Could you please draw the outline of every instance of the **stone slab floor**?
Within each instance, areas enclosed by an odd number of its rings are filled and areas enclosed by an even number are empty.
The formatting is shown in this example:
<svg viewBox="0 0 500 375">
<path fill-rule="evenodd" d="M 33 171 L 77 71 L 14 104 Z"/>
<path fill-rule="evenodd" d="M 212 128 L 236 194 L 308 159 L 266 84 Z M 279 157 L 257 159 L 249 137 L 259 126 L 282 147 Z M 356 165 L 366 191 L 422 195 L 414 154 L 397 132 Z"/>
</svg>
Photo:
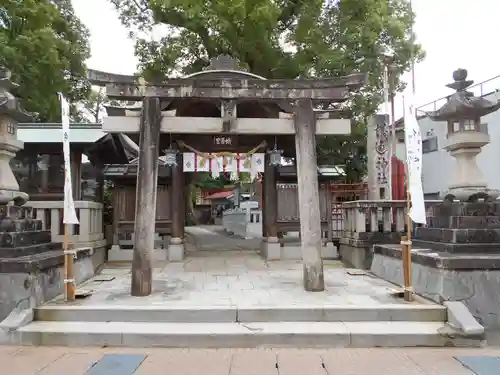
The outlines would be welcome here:
<svg viewBox="0 0 500 375">
<path fill-rule="evenodd" d="M 265 306 L 326 306 L 351 305 L 376 306 L 382 304 L 404 304 L 404 300 L 394 298 L 390 293 L 394 291 L 395 285 L 370 275 L 350 275 L 340 262 L 332 261 L 325 261 L 325 275 L 326 291 L 317 293 L 304 292 L 302 284 L 302 264 L 297 261 L 288 261 L 266 262 L 254 251 L 193 252 L 183 263 L 155 264 L 152 296 L 136 298 L 130 296 L 131 269 L 129 264 L 108 264 L 99 275 L 115 277 L 109 281 L 98 281 L 94 278 L 79 286 L 79 290 L 92 291 L 92 296 L 77 300 L 76 304 L 91 305 L 167 305 L 173 307 L 202 307 L 235 306 L 240 307 L 260 305 Z M 62 295 L 48 304 L 64 303 Z"/>
<path fill-rule="evenodd" d="M 495 362 L 500 354 L 500 349 L 343 349 L 319 350 L 275 349 L 263 349 L 241 350 L 234 349 L 212 350 L 159 349 L 112 349 L 41 347 L 0 347 L 0 374 L 5 375 L 164 375 L 168 374 L 185 375 L 373 375 L 491 375 L 500 373 L 500 367 L 495 367 Z M 483 363 L 474 372 L 464 367 L 454 356 L 473 356 L 476 363 Z"/>
</svg>

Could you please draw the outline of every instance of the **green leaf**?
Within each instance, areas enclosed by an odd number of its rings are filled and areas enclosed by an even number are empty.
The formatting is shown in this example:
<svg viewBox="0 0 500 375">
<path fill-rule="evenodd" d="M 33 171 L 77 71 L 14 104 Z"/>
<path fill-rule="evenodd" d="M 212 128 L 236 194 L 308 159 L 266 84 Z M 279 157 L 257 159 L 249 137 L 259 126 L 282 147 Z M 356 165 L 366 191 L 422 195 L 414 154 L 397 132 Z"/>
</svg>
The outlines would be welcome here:
<svg viewBox="0 0 500 375">
<path fill-rule="evenodd" d="M 75 15 L 70 0 L 25 0 L 21 2 L 14 0 L 1 0 L 0 23 L 0 64 L 6 67 L 12 71 L 13 81 L 20 85 L 17 93 L 23 100 L 23 105 L 27 111 L 38 113 L 38 120 L 52 122 L 60 121 L 60 105 L 56 93 L 61 92 L 73 103 L 85 97 L 88 93 L 89 87 L 85 78 L 86 74 L 84 62 L 90 55 L 88 43 L 88 31 Z"/>
</svg>

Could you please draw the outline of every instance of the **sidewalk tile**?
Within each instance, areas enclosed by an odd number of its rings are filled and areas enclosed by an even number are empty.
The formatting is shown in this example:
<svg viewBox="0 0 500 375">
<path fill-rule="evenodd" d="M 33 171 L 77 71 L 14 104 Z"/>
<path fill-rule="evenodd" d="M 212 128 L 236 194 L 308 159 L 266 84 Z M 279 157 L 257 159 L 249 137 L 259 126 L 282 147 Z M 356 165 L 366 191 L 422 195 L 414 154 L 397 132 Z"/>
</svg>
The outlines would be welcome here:
<svg viewBox="0 0 500 375">
<path fill-rule="evenodd" d="M 240 350 L 233 353 L 230 375 L 278 375 L 279 373 L 276 364 L 277 359 L 275 352 L 268 350 Z"/>
<path fill-rule="evenodd" d="M 94 350 L 90 350 L 86 352 L 68 352 L 46 367 L 38 375 L 83 375 L 98 361 L 103 357 L 103 353 L 100 351 Z"/>
<path fill-rule="evenodd" d="M 322 351 L 309 350 L 305 351 L 290 349 L 285 349 L 281 350 L 278 350 L 277 354 L 279 371 L 280 374 L 293 375 L 328 375 L 323 365 Z"/>
</svg>

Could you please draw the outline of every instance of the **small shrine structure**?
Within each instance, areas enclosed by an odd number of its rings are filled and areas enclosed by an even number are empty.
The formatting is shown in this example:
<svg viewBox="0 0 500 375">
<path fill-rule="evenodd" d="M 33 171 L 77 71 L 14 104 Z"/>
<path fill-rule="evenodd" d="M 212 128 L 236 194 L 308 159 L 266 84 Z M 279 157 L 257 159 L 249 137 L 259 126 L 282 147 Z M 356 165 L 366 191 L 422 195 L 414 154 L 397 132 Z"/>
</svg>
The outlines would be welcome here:
<svg viewBox="0 0 500 375">
<path fill-rule="evenodd" d="M 351 121 L 341 109 L 319 112 L 315 110 L 317 102 L 335 108 L 353 96 L 353 92 L 364 86 L 365 74 L 358 73 L 342 77 L 322 79 L 269 80 L 238 68 L 237 61 L 228 56 L 213 58 L 210 66 L 205 70 L 182 78 L 168 79 L 162 82 L 146 82 L 142 77 L 118 75 L 95 71 L 88 72 L 91 83 L 106 87 L 106 94 L 111 99 L 142 102 L 142 106 L 120 107 L 108 107 L 108 117 L 104 118 L 102 130 L 109 133 L 126 133 L 138 146 L 137 187 L 134 228 L 134 266 L 132 289 L 132 295 L 148 295 L 151 290 L 151 253 L 154 248 L 155 216 L 151 215 L 157 204 L 157 178 L 160 152 L 164 154 L 164 164 L 171 169 L 169 230 L 171 235 L 167 251 L 169 260 L 181 260 L 184 255 L 185 189 L 185 173 L 205 171 L 217 176 L 224 171 L 235 176 L 244 171 L 254 176 L 262 172 L 265 195 L 265 235 L 263 249 L 264 254 L 279 251 L 276 195 L 277 169 L 283 156 L 295 160 L 298 184 L 298 203 L 300 214 L 301 249 L 304 266 L 304 285 L 306 290 L 322 290 L 324 286 L 321 255 L 322 237 L 315 135 L 350 134 Z"/>
</svg>

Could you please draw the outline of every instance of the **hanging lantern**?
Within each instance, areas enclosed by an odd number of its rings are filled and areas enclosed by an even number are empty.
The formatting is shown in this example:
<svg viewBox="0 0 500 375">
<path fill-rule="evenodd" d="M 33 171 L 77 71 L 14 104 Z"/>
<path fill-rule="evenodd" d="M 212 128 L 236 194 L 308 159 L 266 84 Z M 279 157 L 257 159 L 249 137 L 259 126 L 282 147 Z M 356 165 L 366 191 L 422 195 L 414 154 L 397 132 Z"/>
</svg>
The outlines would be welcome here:
<svg viewBox="0 0 500 375">
<path fill-rule="evenodd" d="M 177 158 L 178 150 L 170 148 L 169 148 L 165 150 L 165 165 L 169 167 L 172 167 L 177 165 Z"/>
<path fill-rule="evenodd" d="M 282 155 L 283 151 L 281 150 L 277 150 L 275 147 L 273 150 L 269 150 L 268 152 L 269 156 L 269 165 L 275 167 L 280 166 L 281 164 Z"/>
</svg>

